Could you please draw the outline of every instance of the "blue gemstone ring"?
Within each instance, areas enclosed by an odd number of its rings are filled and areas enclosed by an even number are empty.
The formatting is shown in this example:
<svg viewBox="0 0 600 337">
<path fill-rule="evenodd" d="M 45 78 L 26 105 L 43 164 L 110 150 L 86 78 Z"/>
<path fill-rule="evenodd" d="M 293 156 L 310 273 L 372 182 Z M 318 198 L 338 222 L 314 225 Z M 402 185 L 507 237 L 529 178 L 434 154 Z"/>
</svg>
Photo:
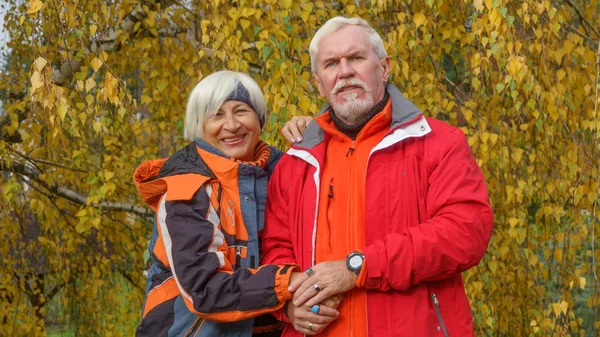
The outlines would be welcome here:
<svg viewBox="0 0 600 337">
<path fill-rule="evenodd" d="M 318 305 L 313 305 L 311 309 L 312 312 L 316 314 L 319 314 L 320 306 Z"/>
</svg>

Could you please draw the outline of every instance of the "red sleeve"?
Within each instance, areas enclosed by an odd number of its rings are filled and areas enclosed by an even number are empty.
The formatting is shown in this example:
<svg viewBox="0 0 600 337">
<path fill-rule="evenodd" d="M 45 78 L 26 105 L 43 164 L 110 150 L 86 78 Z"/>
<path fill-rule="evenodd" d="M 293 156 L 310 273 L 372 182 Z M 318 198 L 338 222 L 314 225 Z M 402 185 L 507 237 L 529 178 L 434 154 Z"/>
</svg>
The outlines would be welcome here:
<svg viewBox="0 0 600 337">
<path fill-rule="evenodd" d="M 296 263 L 292 242 L 291 231 L 288 218 L 289 213 L 288 208 L 288 197 L 286 192 L 283 187 L 282 168 L 287 166 L 286 161 L 290 159 L 289 155 L 284 155 L 274 172 L 269 181 L 265 214 L 265 226 L 261 233 L 262 247 L 262 264 L 279 264 Z"/>
<path fill-rule="evenodd" d="M 288 155 L 284 156 L 274 171 L 269 181 L 265 214 L 265 226 L 261 233 L 262 249 L 262 264 L 296 264 L 296 260 L 293 249 L 291 234 L 291 230 L 289 227 L 288 213 L 286 205 L 288 205 L 288 197 L 283 188 L 282 182 L 284 181 L 280 168 L 286 166 L 286 161 L 290 159 Z M 271 313 L 279 320 L 285 322 L 290 322 L 289 318 L 284 314 L 284 309 L 282 308 Z"/>
<path fill-rule="evenodd" d="M 367 276 L 363 286 L 367 288 L 385 290 L 390 288 L 404 290 L 419 283 L 444 279 L 466 270 L 478 264 L 486 250 L 493 230 L 493 216 L 485 180 L 463 133 L 457 129 L 450 133 L 440 144 L 433 169 L 428 176 L 429 187 L 426 197 L 426 202 L 429 220 L 416 226 L 408 228 L 402 232 L 389 234 L 364 249 Z"/>
</svg>

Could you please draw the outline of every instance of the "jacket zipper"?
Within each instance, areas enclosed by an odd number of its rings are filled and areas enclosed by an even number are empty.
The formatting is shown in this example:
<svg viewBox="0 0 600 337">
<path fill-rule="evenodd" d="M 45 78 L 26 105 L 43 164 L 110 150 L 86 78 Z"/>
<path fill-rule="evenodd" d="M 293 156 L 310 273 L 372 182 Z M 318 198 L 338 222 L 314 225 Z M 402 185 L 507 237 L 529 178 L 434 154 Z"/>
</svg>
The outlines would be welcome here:
<svg viewBox="0 0 600 337">
<path fill-rule="evenodd" d="M 447 330 L 442 317 L 441 312 L 439 308 L 439 302 L 435 293 L 431 293 L 431 297 L 434 304 L 434 308 L 442 330 L 444 334 L 445 337 L 449 337 Z"/>
<path fill-rule="evenodd" d="M 204 321 L 200 318 L 197 318 L 188 331 L 184 336 L 185 337 L 192 336 L 195 330 L 196 332 L 200 329 L 202 325 L 200 322 L 204 323 L 202 322 Z"/>
<path fill-rule="evenodd" d="M 355 150 L 356 145 L 356 141 L 353 139 L 351 145 L 346 155 L 347 159 L 352 161 L 349 166 L 350 167 L 350 171 L 349 175 L 350 179 L 349 186 L 349 195 L 351 196 L 355 195 L 354 190 L 354 181 L 353 176 L 356 159 L 353 155 Z M 349 230 L 347 238 L 347 243 L 350 247 L 354 246 L 354 238 L 353 231 Z M 349 207 L 350 213 L 349 211 L 348 223 L 354 223 L 354 218 L 355 214 L 353 210 L 353 207 Z M 350 327 L 349 336 L 353 337 L 355 333 L 355 326 L 350 319 Z M 351 301 L 350 306 L 350 317 L 355 317 L 355 307 Z M 348 158 L 349 156 L 353 158 Z"/>
<path fill-rule="evenodd" d="M 236 245 L 236 270 L 240 268 L 241 260 L 241 255 L 242 247 L 238 245 L 237 247 Z"/>
<path fill-rule="evenodd" d="M 328 231 L 329 231 L 328 240 L 328 253 L 332 253 L 332 245 L 333 237 L 331 229 L 331 221 L 333 221 L 333 217 L 330 217 L 330 214 L 332 211 L 331 207 L 333 202 L 334 194 L 333 178 L 332 178 L 329 185 L 329 192 L 327 196 L 326 222 L 326 226 Z"/>
<path fill-rule="evenodd" d="M 290 151 L 294 150 L 291 155 L 295 156 L 301 159 L 310 165 L 314 166 L 319 173 L 320 167 L 317 160 L 311 152 L 307 150 L 304 150 L 305 153 L 310 156 L 308 160 L 307 158 L 295 152 L 300 152 L 292 147 L 292 148 L 291 147 Z M 314 250 L 315 252 L 315 241 L 317 222 L 317 213 L 315 212 L 313 233 L 313 237 L 311 251 L 311 265 L 316 265 Z M 404 140 L 407 137 L 405 137 L 387 146 L 380 148 L 370 152 L 367 161 L 367 167 L 365 171 L 365 183 L 368 170 L 368 167 L 370 160 L 372 154 L 384 148 L 386 148 L 399 142 Z M 316 187 L 316 209 L 318 209 L 320 191 L 320 187 L 319 180 L 315 180 Z M 389 131 L 384 137 L 384 139 L 388 136 L 394 133 L 396 129 L 397 129 L 403 126 L 397 126 Z M 347 154 L 353 154 L 354 150 L 353 146 L 351 146 L 351 151 L 350 148 Z M 445 325 L 444 330 L 447 337 L 450 337 L 445 330 Z M 441 322 L 441 313 L 438 316 Z M 436 312 L 439 312 L 439 308 L 436 308 Z M 368 332 L 368 318 L 367 321 L 367 330 Z M 378 143 L 374 149 L 379 145 Z M 313 159 L 314 162 L 310 160 L 309 159 Z"/>
</svg>

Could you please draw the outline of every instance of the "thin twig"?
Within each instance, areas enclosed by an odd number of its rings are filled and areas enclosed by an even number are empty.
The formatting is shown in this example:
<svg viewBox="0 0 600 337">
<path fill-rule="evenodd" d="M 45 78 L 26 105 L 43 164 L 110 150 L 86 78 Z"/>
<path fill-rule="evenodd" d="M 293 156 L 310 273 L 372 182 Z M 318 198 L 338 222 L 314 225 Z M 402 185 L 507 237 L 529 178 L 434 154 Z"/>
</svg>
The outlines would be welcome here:
<svg viewBox="0 0 600 337">
<path fill-rule="evenodd" d="M 580 36 L 589 42 L 593 43 L 595 41 L 591 37 L 581 32 L 577 29 L 567 22 L 566 22 L 562 24 L 571 30 L 576 34 Z"/>
<path fill-rule="evenodd" d="M 187 12 L 191 14 L 194 17 L 196 17 L 196 13 L 195 13 L 188 8 L 179 1 L 173 0 L 168 1 L 172 3 L 173 3 L 182 8 Z"/>
<path fill-rule="evenodd" d="M 582 181 L 585 175 L 586 170 L 592 159 L 592 155 L 588 156 L 585 150 L 581 146 L 577 140 L 574 135 L 570 130 L 565 120 L 562 116 L 560 117 L 564 127 L 578 148 L 583 154 L 586 160 L 580 176 L 572 187 L 574 191 L 573 194 L 568 197 L 561 205 L 556 207 L 548 216 L 552 216 L 559 210 L 564 207 L 574 198 L 576 193 L 576 189 Z M 595 144 L 592 145 L 595 146 Z"/>
<path fill-rule="evenodd" d="M 597 290 L 600 294 L 600 281 L 599 281 L 596 269 L 597 269 L 597 263 L 595 255 L 595 229 L 598 222 L 598 217 L 596 212 L 599 198 L 600 184 L 600 175 L 597 179 L 597 183 L 596 196 L 593 207 L 592 228 L 592 235 L 591 239 L 592 251 L 592 268 Z M 597 68 L 596 77 L 595 96 L 594 109 L 596 118 L 598 118 L 598 103 L 599 97 L 600 75 L 600 40 L 598 40 L 597 58 L 596 67 Z M 598 130 L 596 125 L 596 135 Z"/>
<path fill-rule="evenodd" d="M 466 97 L 466 93 L 444 74 L 440 75 L 443 76 L 444 81 L 448 82 L 452 87 L 452 93 L 455 99 L 457 99 L 461 106 L 464 106 L 465 103 L 463 99 L 455 94 L 454 91 L 457 91 L 462 94 L 463 98 Z M 435 60 L 431 52 L 428 52 L 429 57 L 437 76 L 439 77 L 441 72 L 439 69 L 439 66 Z"/>
<path fill-rule="evenodd" d="M 595 27 L 595 26 L 590 23 L 584 15 L 582 11 L 576 4 L 571 1 L 573 0 L 565 0 L 577 13 L 580 18 L 580 20 L 584 23 L 595 33 L 598 38 L 600 38 L 600 33 Z"/>
<path fill-rule="evenodd" d="M 33 158 L 15 149 L 11 146 L 10 149 L 12 151 L 29 162 L 33 165 L 38 166 L 37 163 L 40 163 L 50 165 L 68 170 L 78 172 L 85 173 L 89 172 L 81 169 L 68 167 L 62 164 L 55 162 L 43 159 L 39 159 Z"/>
</svg>

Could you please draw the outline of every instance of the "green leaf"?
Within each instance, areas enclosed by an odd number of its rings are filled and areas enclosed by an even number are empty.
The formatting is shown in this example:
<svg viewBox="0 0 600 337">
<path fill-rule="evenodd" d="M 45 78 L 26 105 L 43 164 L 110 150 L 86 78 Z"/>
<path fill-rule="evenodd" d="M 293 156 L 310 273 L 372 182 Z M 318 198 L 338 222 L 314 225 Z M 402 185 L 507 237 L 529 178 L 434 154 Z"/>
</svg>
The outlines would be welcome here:
<svg viewBox="0 0 600 337">
<path fill-rule="evenodd" d="M 538 131 L 542 131 L 543 123 L 544 122 L 540 119 L 538 120 L 537 120 L 535 124 L 538 130 Z"/>
<path fill-rule="evenodd" d="M 499 95 L 505 88 L 505 85 L 502 83 L 498 83 L 496 86 L 496 91 Z"/>
<path fill-rule="evenodd" d="M 498 11 L 502 16 L 502 17 L 506 18 L 507 14 L 507 9 L 506 7 L 502 7 L 498 9 Z"/>
<path fill-rule="evenodd" d="M 285 54 L 285 50 L 287 47 L 287 42 L 285 41 L 281 41 L 279 44 L 279 46 L 280 54 L 283 55 Z"/>
<path fill-rule="evenodd" d="M 262 59 L 265 60 L 271 55 L 272 51 L 272 47 L 270 46 L 264 46 L 261 51 L 262 55 Z"/>
</svg>

